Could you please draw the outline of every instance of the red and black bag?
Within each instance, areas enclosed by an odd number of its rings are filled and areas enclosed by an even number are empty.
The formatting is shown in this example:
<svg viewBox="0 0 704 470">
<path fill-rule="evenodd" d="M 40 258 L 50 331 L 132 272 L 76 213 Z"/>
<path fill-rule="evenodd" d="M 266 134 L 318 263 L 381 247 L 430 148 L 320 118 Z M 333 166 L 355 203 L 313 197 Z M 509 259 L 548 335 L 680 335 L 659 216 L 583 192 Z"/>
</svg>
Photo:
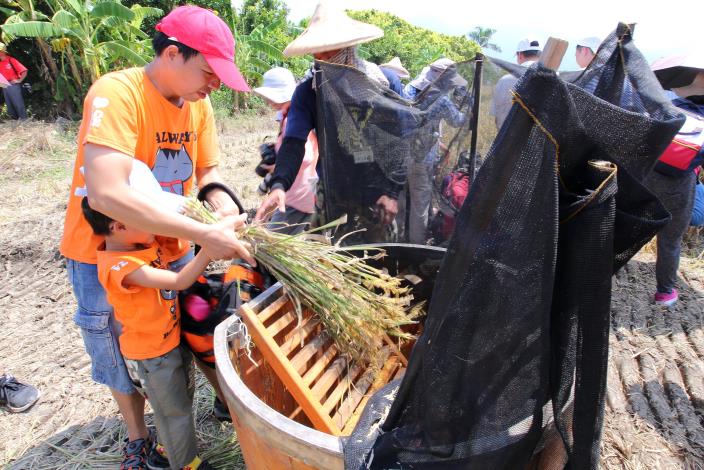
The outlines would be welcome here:
<svg viewBox="0 0 704 470">
<path fill-rule="evenodd" d="M 470 186 L 470 181 L 468 172 L 463 169 L 458 169 L 448 174 L 443 180 L 440 193 L 439 204 L 440 209 L 436 215 L 431 225 L 431 229 L 433 236 L 437 243 L 441 243 L 449 239 L 454 230 L 455 224 L 455 218 L 468 194 Z"/>
<path fill-rule="evenodd" d="M 215 328 L 218 324 L 236 312 L 241 304 L 250 300 L 263 291 L 265 283 L 265 276 L 259 271 L 243 261 L 237 260 L 223 273 L 215 273 L 202 275 L 191 287 L 179 293 L 179 303 L 181 310 L 181 325 L 182 339 L 197 358 L 211 367 L 215 368 L 215 360 L 213 346 L 213 336 Z"/>
<path fill-rule="evenodd" d="M 704 143 L 704 118 L 682 110 L 686 117 L 686 121 L 678 133 L 670 144 L 659 158 L 654 169 L 663 174 L 674 176 L 691 171 L 701 165 L 704 157 L 704 151 L 702 147 Z"/>
</svg>

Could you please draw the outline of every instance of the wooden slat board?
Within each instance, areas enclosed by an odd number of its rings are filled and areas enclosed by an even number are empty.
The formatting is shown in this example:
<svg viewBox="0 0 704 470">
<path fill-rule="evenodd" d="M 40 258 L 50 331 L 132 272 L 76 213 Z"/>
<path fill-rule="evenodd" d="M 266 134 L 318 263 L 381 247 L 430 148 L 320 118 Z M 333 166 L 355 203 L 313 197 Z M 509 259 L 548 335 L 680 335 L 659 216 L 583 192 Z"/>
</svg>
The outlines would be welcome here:
<svg viewBox="0 0 704 470">
<path fill-rule="evenodd" d="M 558 70 L 565 53 L 566 53 L 569 43 L 567 41 L 557 38 L 550 37 L 542 51 L 540 59 L 540 63 L 553 70 Z"/>
<path fill-rule="evenodd" d="M 341 355 L 322 328 L 321 324 L 309 311 L 305 311 L 301 322 L 292 304 L 281 286 L 270 295 L 275 299 L 263 308 L 264 302 L 245 303 L 241 306 L 240 313 L 258 350 L 291 394 L 299 407 L 292 414 L 304 413 L 315 429 L 335 435 L 349 434 L 354 427 L 369 397 L 405 367 L 406 361 L 395 345 L 385 346 L 382 350 L 383 359 L 381 371 L 364 370 L 359 365 L 351 364 Z"/>
</svg>

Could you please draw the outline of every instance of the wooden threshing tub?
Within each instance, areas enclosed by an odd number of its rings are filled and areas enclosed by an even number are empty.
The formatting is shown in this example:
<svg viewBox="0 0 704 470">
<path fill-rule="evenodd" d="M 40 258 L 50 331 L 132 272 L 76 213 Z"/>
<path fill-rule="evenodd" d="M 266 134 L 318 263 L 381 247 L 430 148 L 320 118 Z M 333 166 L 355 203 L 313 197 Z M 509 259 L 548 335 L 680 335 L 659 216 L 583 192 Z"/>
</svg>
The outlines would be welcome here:
<svg viewBox="0 0 704 470">
<path fill-rule="evenodd" d="M 215 328 L 214 347 L 219 381 L 226 398 L 248 470 L 260 470 L 343 469 L 342 441 L 339 436 L 313 429 L 309 411 L 303 409 L 257 348 L 253 348 L 250 359 L 244 350 L 239 348 L 238 336 L 232 333 L 238 327 L 239 317 L 234 315 Z M 416 300 L 429 300 L 437 271 L 445 253 L 444 249 L 419 245 L 389 244 L 383 245 L 388 255 L 380 262 L 392 275 L 407 273 L 418 275 L 413 293 Z M 258 311 L 281 304 L 282 289 L 278 283 L 244 306 L 252 311 Z M 339 434 L 347 434 L 371 392 L 367 392 L 365 397 L 358 397 L 357 410 L 338 427 L 345 430 Z M 401 375 L 402 369 L 388 374 L 388 381 Z M 291 330 L 302 329 L 302 325 L 290 325 Z M 324 356 L 321 346 L 318 356 Z M 337 389 L 344 387 L 338 383 Z"/>
</svg>

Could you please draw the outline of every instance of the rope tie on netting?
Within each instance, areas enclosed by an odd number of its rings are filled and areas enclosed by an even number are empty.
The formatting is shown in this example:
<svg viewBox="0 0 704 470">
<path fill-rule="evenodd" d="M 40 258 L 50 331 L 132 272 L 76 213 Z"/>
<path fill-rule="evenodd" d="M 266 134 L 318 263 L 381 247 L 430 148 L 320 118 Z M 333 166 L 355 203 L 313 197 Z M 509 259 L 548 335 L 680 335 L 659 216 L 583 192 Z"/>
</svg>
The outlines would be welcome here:
<svg viewBox="0 0 704 470">
<path fill-rule="evenodd" d="M 573 218 L 592 203 L 595 198 L 600 195 L 605 186 L 617 175 L 618 167 L 614 164 L 607 161 L 599 160 L 597 161 L 588 161 L 589 164 L 595 167 L 601 167 L 603 170 L 608 168 L 612 170 L 608 177 L 589 195 L 584 203 L 578 209 L 563 220 L 559 222 L 561 224 L 566 223 Z"/>
<path fill-rule="evenodd" d="M 514 90 L 511 90 L 512 98 L 512 102 L 519 104 L 539 128 L 555 146 L 555 162 L 556 170 L 560 183 L 565 190 L 569 191 L 561 176 L 559 164 L 560 158 L 560 149 L 559 144 L 555 138 L 544 126 L 537 117 Z"/>
<path fill-rule="evenodd" d="M 519 104 L 535 123 L 541 131 L 545 134 L 555 147 L 555 158 L 556 170 L 560 183 L 565 190 L 571 192 L 562 178 L 559 165 L 559 144 L 555 138 L 543 125 L 537 117 L 529 108 L 516 92 L 512 90 L 513 102 Z M 602 163 L 607 163 L 614 169 L 611 173 L 589 196 L 584 204 L 580 206 L 578 210 L 573 213 L 565 219 L 559 222 L 560 224 L 568 222 L 585 208 L 600 194 L 603 189 L 617 174 L 617 167 L 609 162 L 600 162 L 594 161 L 589 163 L 596 167 L 600 166 L 605 167 Z"/>
</svg>

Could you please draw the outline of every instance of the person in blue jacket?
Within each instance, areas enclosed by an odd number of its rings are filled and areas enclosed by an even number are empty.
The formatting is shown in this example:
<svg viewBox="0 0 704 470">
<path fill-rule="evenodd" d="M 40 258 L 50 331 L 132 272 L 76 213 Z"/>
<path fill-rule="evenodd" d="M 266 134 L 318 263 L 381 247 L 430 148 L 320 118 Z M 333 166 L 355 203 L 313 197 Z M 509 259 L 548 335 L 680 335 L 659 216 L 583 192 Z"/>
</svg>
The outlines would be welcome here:
<svg viewBox="0 0 704 470">
<path fill-rule="evenodd" d="M 283 53 L 287 56 L 300 56 L 311 54 L 317 60 L 354 67 L 382 86 L 388 87 L 389 83 L 383 72 L 377 65 L 361 59 L 357 53 L 356 46 L 383 36 L 383 31 L 375 26 L 351 19 L 340 9 L 332 6 L 327 2 L 318 5 L 307 29 L 286 47 Z M 286 192 L 294 182 L 305 153 L 305 143 L 310 132 L 317 129 L 316 93 L 311 75 L 297 86 L 292 97 L 284 139 L 277 155 L 277 164 L 272 176 L 270 193 L 260 206 L 255 217 L 256 220 L 262 220 L 276 208 L 283 213 L 286 209 Z M 392 224 L 398 210 L 397 198 L 402 186 L 385 177 L 380 171 L 372 175 L 367 174 L 359 175 L 360 186 L 359 190 L 363 200 L 368 201 L 375 206 L 382 225 Z"/>
</svg>

